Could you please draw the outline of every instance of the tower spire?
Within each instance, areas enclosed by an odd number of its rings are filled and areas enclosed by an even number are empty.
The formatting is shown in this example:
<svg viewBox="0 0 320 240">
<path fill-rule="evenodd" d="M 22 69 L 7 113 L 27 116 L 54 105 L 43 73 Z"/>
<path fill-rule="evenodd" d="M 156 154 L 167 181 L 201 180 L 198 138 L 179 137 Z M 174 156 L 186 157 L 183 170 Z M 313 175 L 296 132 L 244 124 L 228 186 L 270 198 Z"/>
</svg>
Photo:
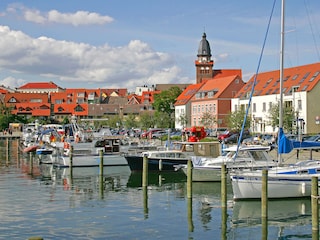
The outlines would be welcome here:
<svg viewBox="0 0 320 240">
<path fill-rule="evenodd" d="M 211 58 L 211 50 L 210 45 L 206 38 L 206 33 L 204 32 L 202 36 L 202 40 L 200 41 L 198 49 L 197 60 L 195 61 L 196 71 L 196 79 L 197 83 L 201 83 L 203 78 L 212 78 L 213 74 L 213 67 L 214 63 L 212 59 Z"/>
</svg>

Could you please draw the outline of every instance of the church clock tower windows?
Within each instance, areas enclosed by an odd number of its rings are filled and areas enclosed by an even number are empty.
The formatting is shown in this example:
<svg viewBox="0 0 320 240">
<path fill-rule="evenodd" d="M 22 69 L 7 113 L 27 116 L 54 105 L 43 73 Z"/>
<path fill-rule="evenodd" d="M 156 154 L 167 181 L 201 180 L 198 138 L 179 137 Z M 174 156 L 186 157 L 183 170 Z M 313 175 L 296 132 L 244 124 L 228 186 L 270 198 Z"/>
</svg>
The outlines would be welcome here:
<svg viewBox="0 0 320 240">
<path fill-rule="evenodd" d="M 210 45 L 206 38 L 206 33 L 203 33 L 202 40 L 200 41 L 198 50 L 197 59 L 195 62 L 196 70 L 196 79 L 197 83 L 201 83 L 204 78 L 212 78 L 213 74 L 213 67 L 214 63 L 212 59 L 211 58 L 211 52 Z"/>
</svg>

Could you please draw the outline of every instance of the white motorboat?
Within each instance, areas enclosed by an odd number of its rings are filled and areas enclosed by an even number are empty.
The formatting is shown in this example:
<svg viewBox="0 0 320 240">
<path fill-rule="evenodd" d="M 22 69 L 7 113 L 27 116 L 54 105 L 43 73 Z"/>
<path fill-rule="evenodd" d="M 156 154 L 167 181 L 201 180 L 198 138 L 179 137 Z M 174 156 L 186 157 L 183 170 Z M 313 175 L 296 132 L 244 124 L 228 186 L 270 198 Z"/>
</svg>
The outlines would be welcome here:
<svg viewBox="0 0 320 240">
<path fill-rule="evenodd" d="M 214 155 L 219 151 L 217 143 L 209 142 L 172 142 L 171 147 L 165 150 L 151 150 L 147 151 L 139 152 L 139 154 L 131 154 L 129 153 L 125 156 L 132 171 L 143 171 L 143 157 L 148 157 L 148 169 L 151 171 L 174 171 L 177 165 L 183 164 L 187 164 L 187 162 L 191 157 L 196 155 L 201 156 L 205 156 Z"/>
<path fill-rule="evenodd" d="M 120 151 L 120 140 L 117 138 L 109 137 L 111 138 L 96 140 L 92 142 L 71 142 L 73 143 L 65 142 L 64 145 L 63 152 L 60 156 L 53 158 L 53 164 L 59 167 L 68 167 L 71 165 L 74 167 L 84 167 L 99 166 L 101 161 L 100 151 L 102 153 L 104 166 L 127 166 L 128 164 L 126 159 Z"/>
<path fill-rule="evenodd" d="M 252 145 L 240 146 L 238 150 L 236 145 L 225 149 L 224 150 L 224 154 L 216 158 L 209 158 L 196 156 L 192 157 L 192 181 L 221 181 L 221 168 L 224 163 L 229 173 L 233 171 L 240 170 L 252 170 L 256 169 L 269 168 L 277 165 L 277 161 L 274 161 L 270 156 L 268 152 L 271 150 L 271 146 Z M 176 166 L 177 171 L 180 168 L 187 176 L 187 165 Z"/>
</svg>

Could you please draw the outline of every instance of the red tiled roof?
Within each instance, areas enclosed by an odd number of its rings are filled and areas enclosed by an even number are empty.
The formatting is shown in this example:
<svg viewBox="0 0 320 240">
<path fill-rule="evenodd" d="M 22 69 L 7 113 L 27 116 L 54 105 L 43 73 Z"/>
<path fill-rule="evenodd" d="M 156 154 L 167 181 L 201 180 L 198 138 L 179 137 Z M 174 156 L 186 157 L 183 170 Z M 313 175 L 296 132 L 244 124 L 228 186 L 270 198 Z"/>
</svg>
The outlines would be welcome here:
<svg viewBox="0 0 320 240">
<path fill-rule="evenodd" d="M 320 80 L 320 63 L 311 64 L 305 65 L 289 68 L 284 69 L 283 84 L 283 94 L 291 94 L 292 88 L 295 87 L 295 92 L 304 91 L 311 91 L 314 87 Z M 276 71 L 265 72 L 257 74 L 256 83 L 253 96 L 269 95 L 274 94 L 279 94 L 280 88 L 280 70 L 274 70 Z M 255 74 L 247 83 L 238 93 L 236 96 L 238 98 L 246 97 L 251 92 L 252 86 L 255 78 Z"/>
<path fill-rule="evenodd" d="M 85 104 L 69 103 L 63 103 L 61 104 L 54 104 L 54 114 L 70 114 L 78 116 L 87 116 L 88 114 L 88 104 L 84 103 Z M 84 111 L 77 111 L 77 108 L 79 108 L 83 110 Z"/>
<path fill-rule="evenodd" d="M 41 103 L 48 103 L 48 94 L 46 93 L 23 93 L 17 92 L 15 93 L 7 93 L 6 92 L 4 101 L 7 103 L 11 104 L 20 103 L 29 103 L 36 99 L 41 101 Z M 16 102 L 12 101 L 12 99 L 15 99 Z"/>
<path fill-rule="evenodd" d="M 219 98 L 223 93 L 228 86 L 237 78 L 239 78 L 239 76 L 237 75 L 232 75 L 234 76 L 223 77 L 210 80 L 209 80 L 200 88 L 198 92 L 202 92 L 202 91 L 206 92 L 210 91 L 215 90 L 214 98 Z M 231 97 L 233 96 L 228 96 Z"/>
<path fill-rule="evenodd" d="M 13 110 L 12 111 L 13 114 L 30 114 L 33 116 L 50 116 L 50 104 L 48 103 L 32 103 L 28 102 L 30 103 L 16 103 L 15 105 L 15 109 Z"/>
<path fill-rule="evenodd" d="M 19 89 L 54 89 L 61 88 L 54 83 L 52 82 L 34 82 L 32 83 L 28 83 L 18 88 Z"/>
<path fill-rule="evenodd" d="M 183 105 L 187 104 L 187 103 L 198 91 L 206 82 L 207 81 L 203 81 L 203 82 L 196 84 L 192 84 L 190 85 L 178 96 L 174 105 L 176 106 Z"/>
<path fill-rule="evenodd" d="M 242 80 L 242 70 L 240 69 L 217 69 L 213 70 L 213 77 L 214 79 L 219 78 L 230 76 L 238 75 Z"/>
<path fill-rule="evenodd" d="M 8 91 L 4 89 L 0 88 L 0 94 L 4 94 L 8 93 Z"/>
</svg>

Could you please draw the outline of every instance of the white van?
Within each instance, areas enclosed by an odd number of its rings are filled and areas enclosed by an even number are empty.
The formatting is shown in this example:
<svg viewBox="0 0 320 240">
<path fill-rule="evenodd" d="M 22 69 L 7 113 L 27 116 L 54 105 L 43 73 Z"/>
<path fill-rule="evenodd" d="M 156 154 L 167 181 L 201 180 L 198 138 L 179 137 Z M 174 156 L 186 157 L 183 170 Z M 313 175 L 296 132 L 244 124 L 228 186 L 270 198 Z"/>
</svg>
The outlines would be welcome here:
<svg viewBox="0 0 320 240">
<path fill-rule="evenodd" d="M 221 127 L 217 128 L 214 128 L 211 132 L 210 136 L 215 137 L 216 137 L 220 134 L 226 131 L 228 129 L 225 127 Z"/>
</svg>

